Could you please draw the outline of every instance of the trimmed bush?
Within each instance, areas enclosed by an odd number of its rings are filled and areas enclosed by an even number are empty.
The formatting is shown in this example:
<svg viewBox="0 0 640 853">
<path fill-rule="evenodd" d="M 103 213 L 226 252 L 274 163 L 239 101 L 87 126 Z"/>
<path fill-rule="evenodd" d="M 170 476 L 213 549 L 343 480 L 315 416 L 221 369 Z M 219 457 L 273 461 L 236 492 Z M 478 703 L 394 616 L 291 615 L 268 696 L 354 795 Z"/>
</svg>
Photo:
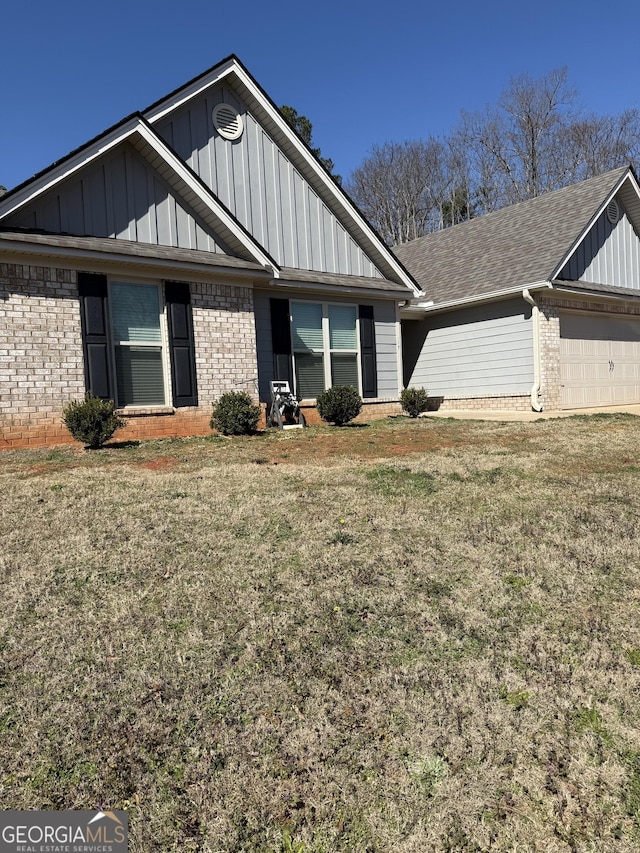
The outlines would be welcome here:
<svg viewBox="0 0 640 853">
<path fill-rule="evenodd" d="M 406 388 L 401 392 L 400 399 L 403 411 L 411 417 L 416 418 L 428 409 L 428 392 L 423 388 Z"/>
<path fill-rule="evenodd" d="M 255 432 L 261 413 L 260 407 L 254 404 L 248 393 L 244 392 L 230 391 L 222 395 L 214 404 L 212 417 L 210 423 L 212 428 L 225 435 L 245 435 Z"/>
<path fill-rule="evenodd" d="M 353 420 L 359 413 L 362 407 L 362 400 L 356 389 L 351 386 L 334 386 L 318 395 L 316 403 L 319 414 L 324 421 L 333 423 L 337 426 L 341 426 Z"/>
<path fill-rule="evenodd" d="M 125 426 L 125 421 L 115 413 L 115 403 L 111 400 L 103 400 L 87 393 L 83 401 L 73 401 L 63 408 L 63 420 L 66 427 L 74 438 L 90 449 L 97 449 L 103 446 L 113 435 L 115 431 Z"/>
</svg>

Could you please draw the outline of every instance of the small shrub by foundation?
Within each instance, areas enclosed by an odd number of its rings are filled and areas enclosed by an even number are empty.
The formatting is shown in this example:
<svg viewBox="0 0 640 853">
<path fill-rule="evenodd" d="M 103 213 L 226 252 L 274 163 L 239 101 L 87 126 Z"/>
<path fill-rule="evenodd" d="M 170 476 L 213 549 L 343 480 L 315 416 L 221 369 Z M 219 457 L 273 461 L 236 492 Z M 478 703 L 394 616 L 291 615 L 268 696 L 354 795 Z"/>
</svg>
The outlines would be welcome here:
<svg viewBox="0 0 640 853">
<path fill-rule="evenodd" d="M 401 391 L 400 400 L 403 411 L 412 418 L 416 418 L 428 409 L 429 405 L 428 394 L 424 388 L 407 388 Z"/>
<path fill-rule="evenodd" d="M 318 411 L 322 420 L 340 426 L 348 423 L 358 415 L 362 407 L 362 400 L 356 389 L 351 386 L 334 386 L 318 395 L 316 403 Z"/>
<path fill-rule="evenodd" d="M 116 414 L 114 400 L 103 400 L 87 393 L 83 401 L 73 401 L 63 408 L 63 420 L 66 427 L 74 438 L 90 449 L 98 449 L 111 439 L 115 431 L 125 426 L 125 421 Z"/>
<path fill-rule="evenodd" d="M 210 423 L 211 428 L 225 435 L 246 435 L 255 432 L 261 413 L 260 407 L 254 404 L 248 393 L 244 392 L 231 391 L 225 393 L 215 402 Z"/>
</svg>

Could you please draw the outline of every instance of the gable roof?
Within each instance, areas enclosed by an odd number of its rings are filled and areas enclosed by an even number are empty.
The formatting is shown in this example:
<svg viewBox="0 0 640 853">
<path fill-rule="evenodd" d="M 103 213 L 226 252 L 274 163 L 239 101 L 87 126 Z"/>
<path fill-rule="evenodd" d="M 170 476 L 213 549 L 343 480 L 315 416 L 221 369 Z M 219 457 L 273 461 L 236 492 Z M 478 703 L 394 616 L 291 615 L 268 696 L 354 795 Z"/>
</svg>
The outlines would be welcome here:
<svg viewBox="0 0 640 853">
<path fill-rule="evenodd" d="M 636 179 L 630 167 L 623 167 L 581 182 L 394 247 L 395 252 L 436 307 L 519 290 L 528 287 L 552 282 L 573 253 L 603 209 L 618 191 L 622 191 L 627 209 L 636 224 L 640 224 L 640 196 Z"/>
<path fill-rule="evenodd" d="M 223 80 L 231 85 L 250 110 L 258 119 L 327 206 L 354 237 L 381 272 L 383 278 L 403 284 L 416 295 L 421 295 L 420 290 L 407 270 L 376 232 L 344 190 L 336 182 L 311 150 L 285 120 L 276 104 L 252 76 L 238 58 L 233 54 L 211 68 L 147 108 L 143 113 L 149 122 L 154 124 L 180 108 L 188 101 L 199 96 L 207 89 Z"/>
<path fill-rule="evenodd" d="M 0 225 L 20 210 L 109 150 L 128 139 L 189 206 L 205 219 L 228 246 L 242 258 L 261 264 L 279 278 L 279 265 L 185 162 L 165 143 L 153 126 L 192 99 L 199 97 L 205 90 L 224 81 L 234 89 L 326 205 L 362 248 L 379 270 L 384 280 L 398 284 L 403 292 L 420 296 L 420 291 L 409 273 L 368 223 L 354 204 L 281 115 L 278 108 L 235 56 L 231 55 L 213 67 L 140 112 L 133 114 L 9 192 L 0 199 Z"/>
<path fill-rule="evenodd" d="M 140 113 L 134 114 L 56 163 L 43 172 L 8 193 L 0 199 L 0 223 L 7 218 L 108 151 L 128 140 L 171 187 L 225 242 L 240 257 L 273 269 L 276 276 L 277 266 L 273 260 L 198 177 L 169 147 L 155 132 Z"/>
</svg>

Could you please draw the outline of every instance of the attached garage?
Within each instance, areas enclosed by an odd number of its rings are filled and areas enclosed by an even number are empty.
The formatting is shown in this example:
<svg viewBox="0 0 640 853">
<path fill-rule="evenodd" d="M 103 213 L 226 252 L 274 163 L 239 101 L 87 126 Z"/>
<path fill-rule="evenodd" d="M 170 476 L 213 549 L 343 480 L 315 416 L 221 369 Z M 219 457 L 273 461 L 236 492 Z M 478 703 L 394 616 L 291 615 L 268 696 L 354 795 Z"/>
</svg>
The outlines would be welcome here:
<svg viewBox="0 0 640 853">
<path fill-rule="evenodd" d="M 562 409 L 640 403 L 640 319 L 634 317 L 591 315 L 572 312 L 560 312 L 560 365 L 561 405 Z"/>
<path fill-rule="evenodd" d="M 631 167 L 624 167 L 430 234 L 393 249 L 426 294 L 402 306 L 405 384 L 425 387 L 446 408 L 493 409 L 526 408 L 538 411 L 640 405 L 640 185 Z M 499 313 L 501 307 L 512 306 L 511 316 Z"/>
</svg>

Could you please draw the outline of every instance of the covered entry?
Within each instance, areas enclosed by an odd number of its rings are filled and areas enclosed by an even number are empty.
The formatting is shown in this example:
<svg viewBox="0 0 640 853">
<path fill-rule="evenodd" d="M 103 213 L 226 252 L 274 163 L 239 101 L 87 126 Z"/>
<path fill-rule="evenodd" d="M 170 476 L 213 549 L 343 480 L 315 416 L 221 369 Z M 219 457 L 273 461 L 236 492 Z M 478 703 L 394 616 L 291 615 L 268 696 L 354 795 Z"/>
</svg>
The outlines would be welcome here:
<svg viewBox="0 0 640 853">
<path fill-rule="evenodd" d="M 640 403 L 640 319 L 633 317 L 568 312 L 560 314 L 560 362 L 561 404 L 562 408 L 592 407 Z"/>
</svg>

